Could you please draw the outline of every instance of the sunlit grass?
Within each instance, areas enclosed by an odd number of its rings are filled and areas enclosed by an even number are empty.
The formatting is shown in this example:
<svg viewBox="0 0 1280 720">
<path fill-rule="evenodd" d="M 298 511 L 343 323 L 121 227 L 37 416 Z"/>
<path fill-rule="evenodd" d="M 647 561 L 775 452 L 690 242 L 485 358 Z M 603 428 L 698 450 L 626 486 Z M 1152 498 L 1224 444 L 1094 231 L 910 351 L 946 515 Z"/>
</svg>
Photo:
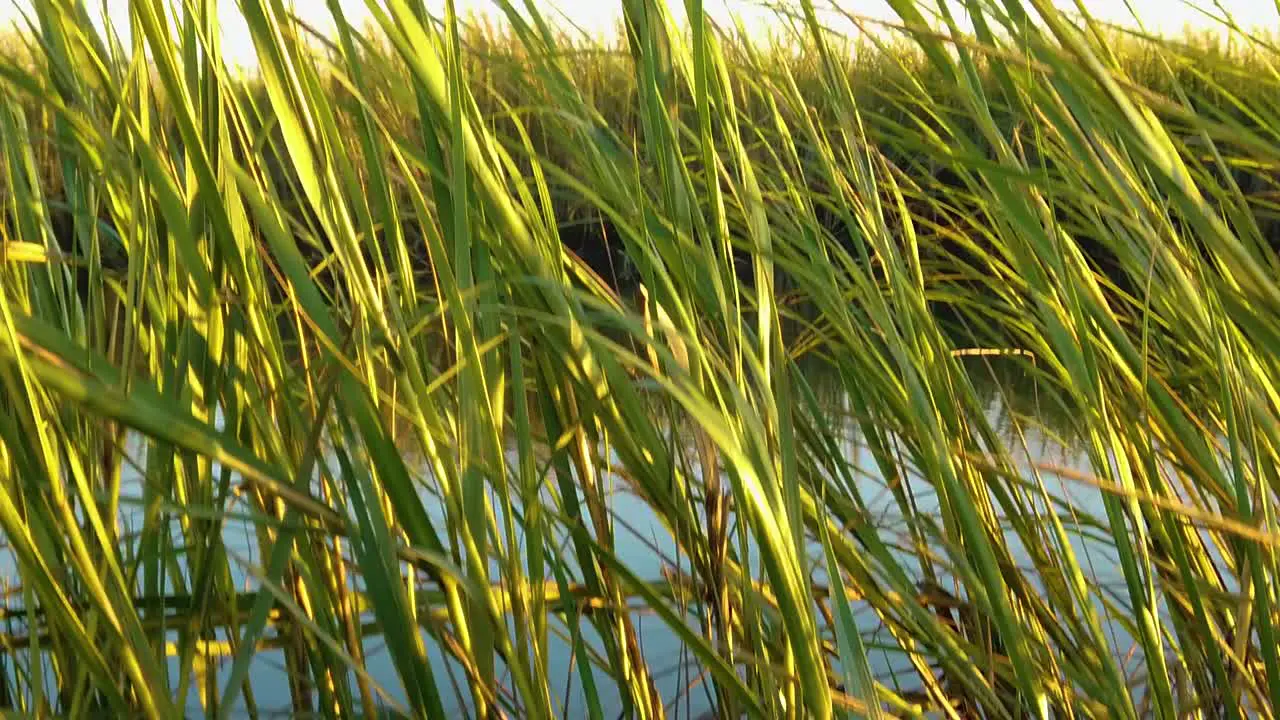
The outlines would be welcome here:
<svg viewBox="0 0 1280 720">
<path fill-rule="evenodd" d="M 97 33 L 81 4 L 39 1 L 26 51 L 0 54 L 0 517 L 7 569 L 0 706 L 27 714 L 180 716 L 193 702 L 213 717 L 263 714 L 282 701 L 292 715 L 373 716 L 386 707 L 411 716 L 686 717 L 710 708 L 721 717 L 1273 717 L 1280 681 L 1275 639 L 1277 392 L 1280 308 L 1271 181 L 1279 156 L 1275 47 L 1264 37 L 1159 42 L 1076 24 L 1039 1 L 968 4 L 975 31 L 924 26 L 913 2 L 894 0 L 903 24 L 880 45 L 835 37 L 806 3 L 789 8 L 798 37 L 755 45 L 701 20 L 676 28 L 665 4 L 630 0 L 616 45 L 581 40 L 513 8 L 503 31 L 430 16 L 416 0 L 373 5 L 375 25 L 318 41 L 276 0 L 244 0 L 260 71 L 248 80 L 224 61 L 212 2 L 185 2 L 175 22 L 159 1 L 131 2 L 129 36 Z"/>
</svg>

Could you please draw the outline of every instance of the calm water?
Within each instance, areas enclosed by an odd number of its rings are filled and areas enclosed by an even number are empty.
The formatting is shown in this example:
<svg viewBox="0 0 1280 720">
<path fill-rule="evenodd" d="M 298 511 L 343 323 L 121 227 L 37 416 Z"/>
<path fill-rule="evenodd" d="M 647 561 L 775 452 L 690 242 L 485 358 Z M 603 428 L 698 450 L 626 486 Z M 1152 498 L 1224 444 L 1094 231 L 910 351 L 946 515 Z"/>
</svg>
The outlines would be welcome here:
<svg viewBox="0 0 1280 720">
<path fill-rule="evenodd" d="M 641 578 L 660 578 L 664 568 L 675 564 L 687 568 L 676 553 L 675 542 L 645 503 L 631 495 L 619 480 L 609 498 L 616 520 L 617 549 L 622 560 Z M 704 687 L 684 692 L 697 676 L 694 664 L 674 635 L 655 617 L 635 613 L 634 620 L 661 694 L 671 702 L 670 717 L 696 717 L 711 707 Z M 862 472 L 857 473 L 859 487 L 884 538 L 902 536 L 905 525 L 884 481 L 875 473 L 872 458 L 856 438 L 848 438 L 844 450 Z M 286 674 L 280 651 L 262 652 L 254 659 L 250 677 L 259 711 L 266 716 L 293 717 Z M 244 522 L 228 521 L 225 534 L 229 550 L 240 557 L 232 559 L 237 584 L 246 591 L 258 588 L 254 577 L 263 563 L 251 526 Z M 1089 468 L 1085 455 L 1029 426 L 1022 437 L 1029 454 L 1020 458 L 1025 468 L 1035 461 L 1083 472 Z M 885 647 L 871 652 L 872 670 L 886 677 L 898 670 L 911 672 L 904 656 L 887 649 L 897 645 L 868 607 L 855 607 L 868 647 Z M 1115 550 L 1101 541 L 1073 537 L 1073 546 L 1095 585 L 1124 590 Z M 549 657 L 552 676 L 566 679 L 551 695 L 562 705 L 563 717 L 586 717 L 583 693 L 566 644 L 559 643 Z M 398 701 L 405 699 L 390 658 L 379 638 L 368 643 L 368 672 Z M 1105 515 L 1097 490 L 1046 479 L 1050 492 L 1097 518 Z M 464 687 L 462 672 L 428 641 L 440 686 L 448 688 L 448 672 Z M 596 669 L 595 677 L 607 718 L 617 716 L 620 702 L 609 678 Z M 908 481 L 922 512 L 937 515 L 938 503 L 930 486 L 912 475 Z M 1127 655 L 1134 640 L 1118 626 L 1109 625 L 1114 652 Z M 186 704 L 190 718 L 204 715 L 194 682 Z M 141 508 L 129 505 L 124 522 L 125 529 L 141 527 Z M 141 479 L 136 472 L 126 479 L 125 496 L 141 497 Z M 464 691 L 456 698 L 445 697 L 459 717 L 468 714 Z M 218 660 L 219 691 L 226 685 L 231 659 Z M 812 547 L 816 581 L 824 581 L 820 548 Z M 1031 567 L 1025 550 L 1008 534 L 1019 564 Z M 442 509 L 430 496 L 424 495 L 434 520 L 443 523 Z M 7 577 L 15 577 L 12 555 L 6 552 L 1 569 Z M 998 425 L 1005 416 L 998 401 L 992 400 L 991 417 Z M 581 626 L 589 641 L 599 649 L 599 640 L 585 621 Z M 141 444 L 135 439 L 132 444 L 136 466 L 142 467 Z M 1128 669 L 1135 670 L 1142 658 L 1135 653 Z M 172 524 L 175 543 L 181 542 L 176 521 Z M 177 659 L 170 661 L 170 674 L 177 675 Z M 691 616 L 687 622 L 696 629 L 699 623 Z"/>
</svg>

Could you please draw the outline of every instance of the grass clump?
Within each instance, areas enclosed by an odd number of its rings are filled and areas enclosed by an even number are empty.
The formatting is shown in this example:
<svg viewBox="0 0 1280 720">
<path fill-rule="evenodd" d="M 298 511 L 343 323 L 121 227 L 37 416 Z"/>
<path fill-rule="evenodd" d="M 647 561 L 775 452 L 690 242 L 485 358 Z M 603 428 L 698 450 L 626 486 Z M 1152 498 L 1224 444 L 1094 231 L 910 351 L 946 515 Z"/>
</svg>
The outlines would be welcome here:
<svg viewBox="0 0 1280 720">
<path fill-rule="evenodd" d="M 1272 45 L 1236 30 L 1230 47 L 1137 38 L 1071 20 L 1042 1 L 966 4 L 974 29 L 963 33 L 946 12 L 931 26 L 913 1 L 893 2 L 902 23 L 885 44 L 844 45 L 807 2 L 796 6 L 794 45 L 756 43 L 713 28 L 693 1 L 680 28 L 663 2 L 629 2 L 617 46 L 577 45 L 532 10 L 510 13 L 502 35 L 429 13 L 415 0 L 371 6 L 376 26 L 358 33 L 332 4 L 337 34 L 318 44 L 278 0 L 242 3 L 261 69 L 247 80 L 225 62 L 212 3 L 184 3 L 173 18 L 158 1 L 130 4 L 130 36 L 96 31 L 81 3 L 38 1 L 31 55 L 0 60 L 0 179 L 4 249 L 0 293 L 0 520 L 12 564 L 0 705 L 32 714 L 179 716 L 190 703 L 215 716 L 263 713 L 261 659 L 280 662 L 292 714 L 523 717 L 690 716 L 705 708 L 722 717 L 1272 716 L 1280 679 L 1274 632 L 1277 291 L 1268 186 L 1275 162 Z M 992 378 L 1019 377 L 1054 428 L 1017 413 L 1004 425 L 990 412 Z M 625 264 L 626 284 L 602 272 L 602 259 Z M 1069 459 L 1042 451 L 1058 432 Z"/>
</svg>

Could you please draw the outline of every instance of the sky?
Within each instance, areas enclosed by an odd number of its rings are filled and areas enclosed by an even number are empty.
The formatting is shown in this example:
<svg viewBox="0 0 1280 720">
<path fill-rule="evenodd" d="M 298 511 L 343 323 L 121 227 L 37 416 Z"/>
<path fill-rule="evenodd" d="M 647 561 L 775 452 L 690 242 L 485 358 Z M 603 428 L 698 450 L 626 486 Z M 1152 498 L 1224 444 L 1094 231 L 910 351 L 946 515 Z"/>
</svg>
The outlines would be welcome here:
<svg viewBox="0 0 1280 720">
<path fill-rule="evenodd" d="M 1133 26 L 1135 14 L 1148 32 L 1179 34 L 1184 28 L 1211 28 L 1214 24 L 1184 0 L 1079 0 L 1092 15 L 1103 21 Z M 546 16 L 554 18 L 557 10 L 574 23 L 590 31 L 607 32 L 615 28 L 622 12 L 619 0 L 549 0 L 538 4 L 551 10 Z M 1273 0 L 1195 0 L 1198 7 L 1228 13 L 1244 27 L 1280 30 L 1280 20 Z M 224 49 L 235 63 L 252 67 L 253 53 L 248 33 L 236 7 L 236 0 L 221 0 L 220 7 L 223 15 Z M 750 30 L 760 30 L 772 15 L 761 8 L 756 0 L 703 0 L 707 11 L 713 19 L 723 23 L 736 16 Z M 896 19 L 885 0 L 833 0 L 843 9 L 858 15 L 884 19 Z M 325 0 L 284 0 L 292 5 L 297 13 L 316 27 L 332 27 Z M 0 26 L 7 25 L 24 10 L 30 8 L 32 0 L 0 0 Z M 370 17 L 365 0 L 339 0 L 349 19 L 358 26 Z M 87 0 L 91 8 L 105 7 L 113 18 L 127 18 L 129 0 Z M 476 11 L 498 14 L 491 0 L 455 0 L 460 12 Z M 1053 0 L 1062 8 L 1074 7 L 1075 0 Z M 443 8 L 443 0 L 428 0 L 428 7 Z M 684 4 L 679 0 L 669 0 L 669 7 L 679 8 Z M 127 21 L 120 20 L 115 27 L 127 27 Z"/>
</svg>

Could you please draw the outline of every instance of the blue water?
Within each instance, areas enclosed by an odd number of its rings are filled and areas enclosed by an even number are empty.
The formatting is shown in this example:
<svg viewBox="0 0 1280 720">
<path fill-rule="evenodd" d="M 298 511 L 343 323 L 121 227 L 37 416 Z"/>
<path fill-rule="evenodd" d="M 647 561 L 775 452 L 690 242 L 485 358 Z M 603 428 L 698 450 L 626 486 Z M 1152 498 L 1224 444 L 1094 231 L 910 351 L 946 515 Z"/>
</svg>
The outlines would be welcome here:
<svg viewBox="0 0 1280 720">
<path fill-rule="evenodd" d="M 644 502 L 630 493 L 619 478 L 605 478 L 616 489 L 608 495 L 615 522 L 616 549 L 622 561 L 640 578 L 658 578 L 672 565 L 688 570 L 688 560 L 678 556 L 672 536 Z M 675 635 L 656 616 L 634 612 L 632 616 L 660 694 L 669 701 L 668 716 L 675 718 L 696 717 L 712 707 L 704 686 L 688 690 L 698 676 L 697 665 Z M 894 538 L 905 546 L 909 543 L 901 517 L 888 487 L 876 472 L 869 452 L 851 437 L 844 448 L 856 469 L 858 489 L 867 503 L 882 538 Z M 282 653 L 267 650 L 254 657 L 249 675 L 259 712 L 265 717 L 294 717 Z M 872 670 L 887 682 L 894 673 L 914 673 L 878 616 L 864 604 L 854 605 L 868 647 Z M 565 679 L 551 694 L 562 717 L 586 717 L 584 694 L 566 642 L 556 642 L 553 622 L 550 676 Z M 232 574 L 241 590 L 256 590 L 262 563 L 253 532 L 245 521 L 228 521 L 224 533 L 228 549 L 235 557 Z M 1110 587 L 1123 597 L 1123 584 L 1114 548 L 1102 541 L 1072 537 L 1071 543 L 1095 588 Z M 1085 457 L 1028 427 L 1025 438 L 1030 455 L 1023 463 L 1029 474 L 1031 460 L 1082 472 L 1089 469 Z M 452 687 L 447 677 L 451 672 L 462 691 L 458 697 L 446 695 L 446 705 L 458 716 L 466 716 L 470 705 L 463 674 L 421 630 L 441 689 Z M 406 697 L 380 637 L 367 641 L 367 672 L 399 704 Z M 1104 517 L 1101 497 L 1095 489 L 1046 478 L 1046 491 L 1099 518 Z M 592 670 L 607 718 L 617 717 L 620 702 L 614 679 L 597 669 Z M 921 514 L 938 515 L 938 501 L 933 489 L 919 477 L 909 476 L 907 483 Z M 1117 656 L 1131 656 L 1131 671 L 1141 662 L 1141 653 L 1130 653 L 1135 640 L 1117 626 L 1108 622 L 1108 632 Z M 424 499 L 437 527 L 443 527 L 443 509 L 426 489 L 431 481 L 423 470 Z M 231 658 L 215 659 L 218 695 L 224 690 L 230 672 Z M 189 717 L 204 716 L 195 681 L 185 701 Z M 126 528 L 141 526 L 141 507 L 126 504 L 121 524 Z M 810 547 L 815 582 L 825 581 L 821 550 L 816 544 Z M 141 497 L 141 479 L 137 472 L 126 478 L 124 496 Z M 1019 548 L 1013 532 L 1008 533 L 1017 563 L 1030 565 L 1024 548 Z M 0 559 L 0 571 L 6 577 L 17 578 L 11 554 Z M 580 624 L 589 642 L 599 651 L 601 643 L 588 622 Z M 177 659 L 169 662 L 172 689 L 177 692 Z M 137 468 L 145 467 L 137 439 L 132 444 Z M 182 542 L 176 520 L 170 524 L 175 542 Z M 696 632 L 700 625 L 691 614 L 686 621 Z M 242 703 L 231 715 L 244 716 Z"/>
</svg>

